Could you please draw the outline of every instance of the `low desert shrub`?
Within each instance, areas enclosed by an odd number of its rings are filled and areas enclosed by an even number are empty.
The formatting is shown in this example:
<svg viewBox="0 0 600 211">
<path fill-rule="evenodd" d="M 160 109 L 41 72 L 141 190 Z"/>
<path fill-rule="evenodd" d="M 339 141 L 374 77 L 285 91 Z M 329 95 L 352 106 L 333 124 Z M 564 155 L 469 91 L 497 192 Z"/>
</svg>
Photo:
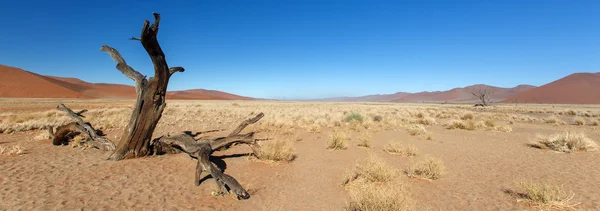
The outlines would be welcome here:
<svg viewBox="0 0 600 211">
<path fill-rule="evenodd" d="M 510 190 L 505 190 L 505 192 L 513 196 L 518 198 L 518 201 L 524 201 L 536 205 L 540 208 L 563 210 L 574 210 L 575 204 L 569 203 L 575 195 L 572 193 L 568 194 L 564 191 L 562 187 L 557 185 L 546 183 L 531 183 L 521 182 L 518 184 L 524 192 L 520 193 L 515 192 Z"/>
<path fill-rule="evenodd" d="M 420 118 L 416 120 L 416 123 L 424 125 L 435 125 L 437 124 L 437 120 L 436 122 L 435 118 L 430 117 L 426 116 L 427 117 Z"/>
<path fill-rule="evenodd" d="M 345 209 L 348 211 L 397 211 L 414 210 L 414 202 L 410 197 L 410 195 L 404 184 L 398 182 L 393 183 L 376 184 L 372 183 L 362 183 L 358 185 L 350 190 L 350 198 Z"/>
<path fill-rule="evenodd" d="M 469 112 L 470 113 L 464 113 L 460 118 L 463 120 L 472 120 L 474 118 L 474 114 Z"/>
<path fill-rule="evenodd" d="M 548 123 L 558 125 L 565 125 L 566 123 L 557 117 L 555 116 L 551 116 L 543 119 L 545 123 Z"/>
<path fill-rule="evenodd" d="M 356 145 L 360 147 L 370 148 L 371 146 L 372 138 L 372 134 L 368 132 L 362 132 L 358 138 L 359 143 Z"/>
<path fill-rule="evenodd" d="M 494 128 L 496 125 L 496 123 L 492 120 L 485 120 L 484 123 L 485 126 L 490 128 Z"/>
<path fill-rule="evenodd" d="M 560 133 L 552 134 L 548 136 L 537 135 L 536 140 L 531 146 L 542 149 L 546 149 L 547 148 L 556 151 L 562 152 L 585 151 L 594 151 L 598 149 L 598 144 L 589 138 L 583 133 L 576 133 L 567 131 Z"/>
<path fill-rule="evenodd" d="M 456 120 L 452 120 L 444 125 L 448 129 L 454 129 L 471 130 L 475 130 L 478 128 L 478 124 L 471 120 L 467 121 Z"/>
<path fill-rule="evenodd" d="M 396 141 L 392 141 L 385 145 L 383 150 L 391 154 L 407 156 L 416 156 L 418 152 L 418 150 L 415 146 L 411 145 L 410 145 L 407 147 L 405 147 L 400 143 Z"/>
<path fill-rule="evenodd" d="M 427 132 L 424 126 L 422 125 L 410 125 L 407 129 L 408 133 L 413 136 L 417 135 L 424 134 Z"/>
<path fill-rule="evenodd" d="M 15 145 L 11 146 L 0 146 L 0 156 L 1 154 L 12 155 L 20 155 L 25 154 L 27 150 L 25 147 L 18 145 Z"/>
<path fill-rule="evenodd" d="M 413 165 L 411 165 L 407 171 L 408 176 L 433 180 L 440 179 L 444 172 L 445 167 L 442 161 L 436 158 L 435 158 L 428 155 L 418 161 Z"/>
<path fill-rule="evenodd" d="M 584 125 L 585 125 L 586 122 L 584 121 L 586 120 L 580 117 L 578 117 L 573 120 L 575 125 L 581 125 L 579 126 Z"/>
<path fill-rule="evenodd" d="M 293 147 L 292 141 L 288 140 L 279 139 L 272 141 L 266 142 L 260 146 L 258 154 L 256 156 L 261 160 L 265 160 L 279 162 L 289 162 L 295 159 L 296 156 L 293 151 Z"/>
<path fill-rule="evenodd" d="M 379 158 L 373 155 L 364 161 L 357 162 L 353 170 L 348 174 L 344 178 L 342 184 L 346 185 L 356 180 L 360 180 L 363 182 L 387 182 L 392 180 L 396 175 L 396 170 L 394 169 Z"/>
<path fill-rule="evenodd" d="M 512 128 L 510 126 L 506 126 L 506 125 L 504 126 L 496 126 L 494 129 L 498 131 L 505 132 L 512 132 Z"/>
<path fill-rule="evenodd" d="M 338 131 L 335 131 L 331 133 L 327 142 L 327 149 L 342 150 L 343 150 L 347 148 L 347 144 L 349 140 L 349 138 L 346 133 Z"/>
<path fill-rule="evenodd" d="M 350 114 L 344 118 L 344 122 L 349 122 L 354 121 L 363 122 L 363 116 L 361 114 L 357 113 L 352 113 Z"/>
</svg>

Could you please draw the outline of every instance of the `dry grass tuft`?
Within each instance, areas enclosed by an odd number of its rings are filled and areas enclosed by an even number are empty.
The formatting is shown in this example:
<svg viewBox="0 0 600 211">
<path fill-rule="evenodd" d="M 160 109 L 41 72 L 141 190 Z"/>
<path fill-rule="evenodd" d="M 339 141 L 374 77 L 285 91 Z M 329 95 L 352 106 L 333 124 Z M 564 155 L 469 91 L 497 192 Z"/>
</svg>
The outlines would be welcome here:
<svg viewBox="0 0 600 211">
<path fill-rule="evenodd" d="M 490 128 L 494 128 L 496 125 L 496 123 L 492 120 L 485 120 L 484 123 L 485 126 Z"/>
<path fill-rule="evenodd" d="M 405 148 L 400 142 L 395 141 L 391 141 L 386 145 L 384 147 L 384 151 L 388 152 L 388 153 L 396 155 L 411 156 L 416 156 L 418 152 L 418 150 L 415 146 L 411 145 Z"/>
<path fill-rule="evenodd" d="M 266 142 L 260 146 L 259 150 L 257 155 L 258 159 L 263 160 L 278 162 L 288 162 L 293 161 L 296 157 L 293 151 L 293 144 L 291 140 L 277 139 L 278 140 L 270 141 Z"/>
<path fill-rule="evenodd" d="M 479 126 L 478 124 L 471 120 L 468 121 L 452 120 L 444 125 L 448 129 L 453 129 L 472 130 L 476 130 Z"/>
<path fill-rule="evenodd" d="M 424 134 L 427 132 L 424 126 L 422 125 L 410 125 L 407 129 L 408 133 L 413 136 L 417 135 Z"/>
<path fill-rule="evenodd" d="M 512 128 L 510 126 L 506 126 L 506 125 L 504 126 L 496 126 L 494 129 L 498 131 L 505 132 L 512 132 Z"/>
<path fill-rule="evenodd" d="M 547 123 L 553 124 L 556 125 L 565 125 L 566 123 L 557 117 L 555 116 L 549 116 L 551 117 L 544 118 L 544 122 Z"/>
<path fill-rule="evenodd" d="M 398 182 L 391 184 L 384 184 L 362 183 L 350 190 L 350 198 L 346 207 L 345 210 L 350 211 L 397 211 L 414 210 L 414 202 L 410 197 L 409 193 L 404 184 Z"/>
<path fill-rule="evenodd" d="M 12 155 L 20 155 L 25 154 L 27 150 L 25 147 L 18 145 L 15 145 L 7 147 L 1 146 L 0 147 L 0 156 L 1 154 Z"/>
<path fill-rule="evenodd" d="M 372 144 L 371 145 L 372 139 L 372 134 L 368 132 L 364 132 L 360 134 L 359 139 L 358 137 L 359 143 L 356 145 L 360 147 L 370 148 Z"/>
<path fill-rule="evenodd" d="M 335 131 L 330 134 L 327 144 L 327 149 L 342 150 L 347 149 L 347 145 L 349 140 L 350 139 L 346 133 L 338 131 Z"/>
<path fill-rule="evenodd" d="M 437 123 L 436 119 L 431 117 L 425 116 L 427 117 L 420 118 L 415 121 L 416 123 L 424 125 L 436 125 Z"/>
<path fill-rule="evenodd" d="M 40 131 L 34 138 L 34 140 L 38 140 L 36 141 L 49 139 L 51 138 L 49 132 L 47 131 Z"/>
<path fill-rule="evenodd" d="M 428 134 L 426 138 L 426 140 L 433 140 L 433 136 L 430 134 Z"/>
<path fill-rule="evenodd" d="M 472 120 L 474 118 L 474 114 L 470 112 L 468 113 L 464 113 L 460 118 L 460 119 L 465 120 Z"/>
<path fill-rule="evenodd" d="M 544 136 L 538 135 L 536 137 L 537 141 L 530 145 L 533 147 L 544 149 L 548 148 L 555 151 L 562 152 L 585 151 L 594 151 L 598 149 L 598 144 L 592 140 L 587 137 L 584 133 L 575 133 L 567 131 L 566 132 L 553 134 L 548 136 Z"/>
<path fill-rule="evenodd" d="M 545 183 L 540 184 L 538 183 L 528 183 L 522 182 L 518 185 L 525 191 L 522 193 L 518 193 L 514 191 L 510 190 L 505 190 L 506 193 L 518 198 L 518 201 L 524 201 L 535 205 L 540 208 L 545 209 L 572 210 L 575 210 L 575 206 L 578 205 L 570 203 L 570 202 L 574 196 L 573 192 L 568 194 L 563 190 L 561 186 Z"/>
<path fill-rule="evenodd" d="M 581 126 L 586 124 L 586 123 L 585 119 L 581 118 L 582 117 L 578 117 L 573 120 L 575 125 L 579 125 Z"/>
<path fill-rule="evenodd" d="M 445 167 L 442 161 L 436 158 L 427 155 L 422 159 L 418 161 L 407 170 L 408 177 L 414 177 L 433 180 L 440 179 L 444 172 Z"/>
<path fill-rule="evenodd" d="M 373 155 L 371 155 L 368 159 L 362 162 L 357 162 L 357 163 L 351 173 L 347 174 L 344 178 L 342 184 L 346 185 L 356 180 L 360 180 L 364 182 L 387 182 L 392 180 L 396 175 L 396 170 L 394 169 L 379 158 Z"/>
</svg>

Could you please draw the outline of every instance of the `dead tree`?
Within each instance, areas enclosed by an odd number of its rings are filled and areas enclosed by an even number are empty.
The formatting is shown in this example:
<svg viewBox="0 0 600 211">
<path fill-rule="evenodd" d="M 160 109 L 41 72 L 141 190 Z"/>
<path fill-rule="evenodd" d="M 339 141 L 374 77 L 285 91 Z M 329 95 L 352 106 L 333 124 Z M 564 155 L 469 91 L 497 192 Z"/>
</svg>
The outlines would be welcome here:
<svg viewBox="0 0 600 211">
<path fill-rule="evenodd" d="M 108 159 L 117 160 L 153 155 L 171 154 L 183 152 L 198 160 L 196 171 L 195 184 L 199 186 L 204 171 L 213 177 L 222 194 L 229 190 L 239 199 L 247 199 L 249 195 L 236 179 L 224 173 L 214 164 L 210 160 L 211 153 L 237 143 L 248 144 L 255 156 L 260 156 L 260 147 L 257 143 L 258 139 L 254 139 L 254 132 L 240 134 L 247 126 L 260 120 L 265 114 L 260 113 L 254 117 L 244 121 L 227 136 L 211 139 L 204 138 L 197 141 L 194 137 L 204 132 L 194 133 L 187 131 L 181 134 L 162 136 L 152 140 L 152 135 L 165 107 L 165 94 L 170 76 L 176 72 L 184 72 L 183 67 L 168 67 L 163 53 L 156 38 L 161 15 L 154 13 L 155 21 L 152 25 L 146 19 L 140 38 L 130 38 L 140 41 L 153 62 L 155 72 L 155 76 L 149 79 L 130 67 L 116 49 L 103 44 L 101 50 L 108 53 L 117 63 L 116 68 L 128 77 L 135 81 L 136 95 L 136 102 L 128 124 L 117 147 L 109 140 L 104 137 L 88 123 L 81 119 L 83 111 L 74 112 L 61 103 L 59 109 L 68 113 L 76 121 L 57 128 L 56 133 L 50 128 L 49 130 L 55 145 L 62 145 L 68 142 L 74 135 L 85 134 L 92 146 L 101 149 L 114 152 Z M 207 131 L 209 132 L 220 131 L 220 130 Z"/>
<path fill-rule="evenodd" d="M 101 50 L 109 54 L 113 60 L 117 62 L 116 68 L 126 76 L 135 81 L 136 97 L 136 102 L 128 124 L 127 125 L 114 153 L 108 159 L 115 160 L 145 156 L 149 154 L 151 150 L 150 146 L 152 135 L 166 105 L 165 100 L 165 96 L 169 80 L 172 74 L 176 72 L 183 72 L 185 68 L 179 67 L 168 67 L 165 56 L 157 40 L 157 35 L 159 30 L 160 16 L 158 13 L 153 13 L 155 20 L 151 26 L 148 20 L 144 21 L 140 38 L 131 37 L 132 40 L 139 40 L 151 59 L 154 67 L 154 76 L 149 79 L 129 66 L 117 50 L 106 45 L 102 46 Z"/>
<path fill-rule="evenodd" d="M 86 138 L 87 142 L 92 146 L 99 149 L 109 151 L 115 150 L 115 145 L 109 140 L 102 136 L 101 137 L 101 132 L 93 128 L 90 123 L 82 120 L 83 115 L 82 114 L 88 110 L 83 110 L 78 112 L 74 112 L 63 104 L 60 104 L 56 109 L 66 112 L 69 116 L 75 120 L 75 121 L 65 125 L 60 126 L 56 128 L 56 132 L 54 132 L 52 127 L 47 127 L 49 128 L 50 136 L 54 145 L 61 145 L 65 144 L 76 135 L 83 134 Z"/>
<path fill-rule="evenodd" d="M 481 104 L 476 104 L 475 107 L 480 106 L 488 106 L 492 95 L 495 91 L 495 87 L 481 85 L 479 86 L 475 86 L 468 88 L 467 87 L 467 92 L 476 97 L 481 101 Z"/>
<path fill-rule="evenodd" d="M 239 134 L 244 128 L 251 124 L 255 123 L 263 117 L 264 113 L 259 113 L 258 115 L 250 119 L 244 121 L 233 131 L 227 136 L 214 139 L 205 139 L 196 141 L 191 133 L 184 133 L 176 135 L 169 135 L 160 137 L 154 140 L 153 143 L 156 154 L 175 153 L 182 151 L 186 153 L 197 160 L 195 179 L 195 185 L 198 186 L 202 178 L 202 174 L 205 172 L 212 176 L 219 190 L 218 194 L 225 194 L 229 190 L 239 199 L 246 199 L 250 197 L 246 190 L 242 187 L 236 179 L 226 174 L 209 160 L 211 153 L 235 143 L 244 143 L 249 145 L 255 155 L 259 155 L 260 149 L 260 145 L 258 145 L 253 132 L 245 134 Z"/>
</svg>

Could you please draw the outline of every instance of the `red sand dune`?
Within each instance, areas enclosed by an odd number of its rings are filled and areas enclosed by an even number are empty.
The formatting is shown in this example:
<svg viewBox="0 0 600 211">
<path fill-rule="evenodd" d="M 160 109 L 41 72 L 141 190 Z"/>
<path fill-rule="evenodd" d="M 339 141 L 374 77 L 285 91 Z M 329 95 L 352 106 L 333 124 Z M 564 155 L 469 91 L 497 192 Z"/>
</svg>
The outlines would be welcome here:
<svg viewBox="0 0 600 211">
<path fill-rule="evenodd" d="M 131 86 L 119 84 L 97 83 L 89 83 L 76 78 L 66 78 L 51 76 L 44 76 L 17 68 L 0 65 L 0 97 L 7 98 L 116 98 L 120 99 L 135 98 L 135 88 Z M 175 91 L 167 92 L 166 99 L 188 99 L 211 100 L 251 100 L 254 98 L 245 97 L 223 92 L 213 90 L 193 89 L 195 90 Z"/>
<path fill-rule="evenodd" d="M 317 101 L 358 102 L 434 102 L 442 102 L 446 101 L 451 102 L 462 102 L 475 101 L 479 100 L 467 91 L 470 88 L 484 86 L 482 87 L 493 87 L 486 85 L 479 84 L 462 88 L 455 88 L 450 90 L 444 91 L 425 92 L 413 93 L 399 92 L 392 94 L 386 94 L 370 95 L 355 97 L 345 97 L 321 99 Z M 535 88 L 535 86 L 527 85 L 521 85 L 511 88 L 494 87 L 495 91 L 492 96 L 491 100 L 495 102 L 506 99 L 516 94 Z"/>
<path fill-rule="evenodd" d="M 530 85 L 521 85 L 511 88 L 505 88 L 497 87 L 481 84 L 477 84 L 475 85 L 469 86 L 462 88 L 456 88 L 449 90 L 445 91 L 425 92 L 421 92 L 408 95 L 401 98 L 392 100 L 394 102 L 419 102 L 423 101 L 427 102 L 438 101 L 436 102 L 445 101 L 455 102 L 468 101 L 477 101 L 478 99 L 467 91 L 472 88 L 494 88 L 495 90 L 492 95 L 491 100 L 495 102 L 503 100 L 508 98 L 518 93 L 529 90 L 535 87 Z"/>
<path fill-rule="evenodd" d="M 394 99 L 396 99 L 401 98 L 405 96 L 410 95 L 410 93 L 402 92 L 396 92 L 398 93 L 390 94 L 383 94 L 369 95 L 357 97 L 345 97 L 329 98 L 321 99 L 318 101 L 339 102 L 388 102 Z"/>
<path fill-rule="evenodd" d="M 507 103 L 512 103 L 516 102 L 521 103 L 537 103 L 560 104 L 600 104 L 600 73 L 575 73 L 547 84 L 513 96 L 503 101 Z"/>
</svg>

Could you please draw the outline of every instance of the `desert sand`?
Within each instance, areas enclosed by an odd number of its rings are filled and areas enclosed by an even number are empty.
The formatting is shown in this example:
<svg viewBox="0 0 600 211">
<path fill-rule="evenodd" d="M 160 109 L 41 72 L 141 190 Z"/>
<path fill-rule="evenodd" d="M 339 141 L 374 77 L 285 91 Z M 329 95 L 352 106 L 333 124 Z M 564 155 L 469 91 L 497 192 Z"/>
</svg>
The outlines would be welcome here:
<svg viewBox="0 0 600 211">
<path fill-rule="evenodd" d="M 345 210 L 350 200 L 351 186 L 342 185 L 343 177 L 353 169 L 356 163 L 374 155 L 389 165 L 396 181 L 406 187 L 404 193 L 415 203 L 411 210 L 536 210 L 540 208 L 521 201 L 504 190 L 524 192 L 517 182 L 549 183 L 561 185 L 566 193 L 575 194 L 569 202 L 581 210 L 600 210 L 600 167 L 598 151 L 582 151 L 563 153 L 529 146 L 537 134 L 545 135 L 567 131 L 582 133 L 597 143 L 600 138 L 598 127 L 600 107 L 579 105 L 525 105 L 501 104 L 481 109 L 459 104 L 338 103 L 247 101 L 170 101 L 153 136 L 190 130 L 231 129 L 241 121 L 261 111 L 266 115 L 260 122 L 247 128 L 246 131 L 257 131 L 258 138 L 272 138 L 268 142 L 281 140 L 291 144 L 296 158 L 290 162 L 263 161 L 248 155 L 251 151 L 247 145 L 237 145 L 225 151 L 216 152 L 213 162 L 225 167 L 225 172 L 236 178 L 251 194 L 250 199 L 239 201 L 229 196 L 211 196 L 215 183 L 209 178 L 199 186 L 193 184 L 195 160 L 184 154 L 149 157 L 115 162 L 105 160 L 110 153 L 91 148 L 67 146 L 53 146 L 39 127 L 45 125 L 59 125 L 71 120 L 53 108 L 61 102 L 74 109 L 89 109 L 85 119 L 106 133 L 109 139 L 116 141 L 126 124 L 133 100 L 27 100 L 3 99 L 0 105 L 0 147 L 8 148 L 18 146 L 23 149 L 20 153 L 0 154 L 0 210 L 116 210 Z M 405 171 L 417 161 L 429 155 L 440 160 L 446 168 L 439 179 L 431 180 L 408 177 Z M 417 149 L 416 156 L 393 155 L 383 150 L 391 140 Z M 333 134 L 343 134 L 347 139 L 347 148 L 343 150 L 326 149 Z M 474 123 L 471 129 L 449 129 L 452 122 Z M 365 135 L 371 141 L 371 148 L 356 146 Z M 356 113 L 363 118 L 362 122 L 343 120 Z M 423 128 L 422 134 L 411 135 L 411 128 Z M 230 131 L 223 131 L 207 136 L 218 136 Z"/>
</svg>

